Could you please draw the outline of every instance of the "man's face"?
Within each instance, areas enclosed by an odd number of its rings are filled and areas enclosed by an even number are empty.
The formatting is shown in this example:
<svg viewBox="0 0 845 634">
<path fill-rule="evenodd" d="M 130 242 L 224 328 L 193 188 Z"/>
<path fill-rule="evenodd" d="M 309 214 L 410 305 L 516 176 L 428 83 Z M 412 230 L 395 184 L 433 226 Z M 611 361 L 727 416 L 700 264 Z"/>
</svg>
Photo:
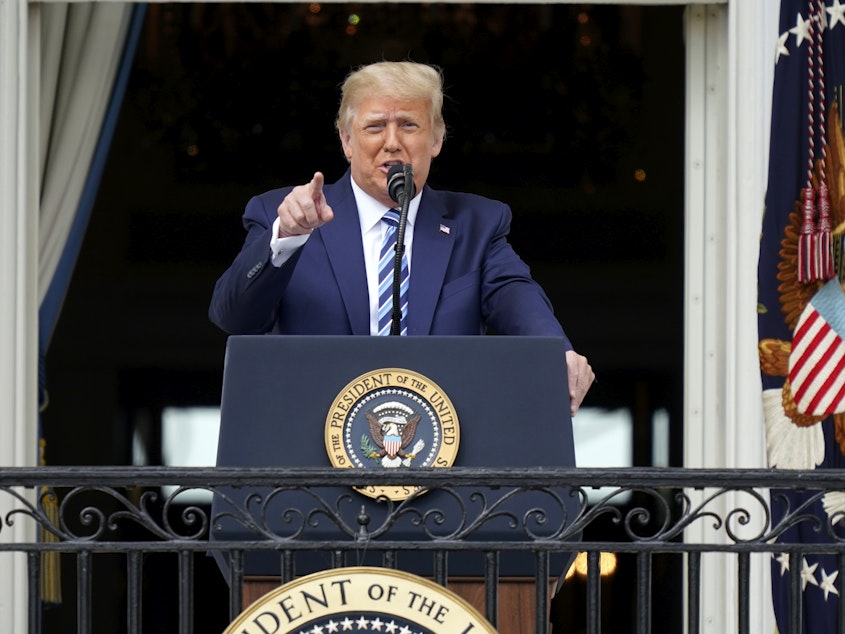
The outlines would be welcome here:
<svg viewBox="0 0 845 634">
<path fill-rule="evenodd" d="M 437 137 L 430 122 L 428 101 L 403 101 L 374 95 L 361 101 L 348 129 L 339 133 L 345 154 L 350 162 L 353 180 L 367 193 L 389 207 L 396 205 L 387 192 L 387 173 L 392 164 L 413 164 L 415 189 L 419 192 L 427 180 L 432 159 L 438 155 L 442 146 L 442 137 Z"/>
</svg>

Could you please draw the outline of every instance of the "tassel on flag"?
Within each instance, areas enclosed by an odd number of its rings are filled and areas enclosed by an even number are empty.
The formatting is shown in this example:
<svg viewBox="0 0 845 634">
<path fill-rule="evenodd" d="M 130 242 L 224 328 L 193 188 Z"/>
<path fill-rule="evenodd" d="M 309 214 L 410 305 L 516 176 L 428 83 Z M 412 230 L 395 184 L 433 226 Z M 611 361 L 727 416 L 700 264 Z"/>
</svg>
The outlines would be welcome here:
<svg viewBox="0 0 845 634">
<path fill-rule="evenodd" d="M 819 190 L 819 220 L 817 228 L 817 253 L 819 269 L 819 280 L 826 281 L 832 279 L 835 274 L 833 260 L 832 226 L 830 215 L 830 209 L 829 190 L 826 182 L 822 181 Z"/>
<path fill-rule="evenodd" d="M 802 208 L 803 218 L 801 232 L 798 243 L 798 269 L 797 273 L 799 282 L 805 283 L 817 279 L 817 264 L 816 260 L 817 250 L 817 238 L 815 218 L 815 192 L 810 184 L 803 189 L 802 196 Z"/>
<path fill-rule="evenodd" d="M 808 151 L 807 184 L 802 193 L 802 226 L 798 244 L 798 264 L 797 275 L 799 283 L 807 283 L 830 280 L 833 275 L 829 192 L 826 181 L 826 164 L 827 142 L 825 109 L 826 99 L 824 60 L 825 5 L 822 0 L 810 0 L 808 9 L 809 17 L 808 23 L 807 82 L 808 91 L 807 108 L 808 136 Z M 820 184 L 817 192 L 813 185 L 813 175 L 816 165 L 816 135 L 820 135 Z M 816 106 L 819 106 L 818 126 L 816 122 Z M 818 223 L 816 210 L 818 206 Z"/>
<path fill-rule="evenodd" d="M 829 189 L 824 181 L 819 185 L 818 200 L 818 214 L 816 208 L 816 192 L 811 185 L 806 186 L 802 192 L 802 220 L 801 231 L 798 242 L 798 269 L 797 273 L 799 282 L 805 283 L 831 280 L 834 276 L 832 228 L 830 217 Z"/>
</svg>

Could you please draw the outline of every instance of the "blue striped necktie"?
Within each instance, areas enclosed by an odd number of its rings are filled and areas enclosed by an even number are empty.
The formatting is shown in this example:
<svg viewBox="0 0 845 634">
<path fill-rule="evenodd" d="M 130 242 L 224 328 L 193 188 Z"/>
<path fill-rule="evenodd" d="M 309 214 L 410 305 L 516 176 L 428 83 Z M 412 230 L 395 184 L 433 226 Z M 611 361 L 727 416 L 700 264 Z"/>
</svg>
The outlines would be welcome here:
<svg viewBox="0 0 845 634">
<path fill-rule="evenodd" d="M 378 320 L 379 336 L 391 335 L 393 303 L 393 289 L 395 253 L 399 215 L 395 208 L 386 212 L 382 220 L 388 225 L 381 248 L 378 268 L 379 272 L 379 297 Z M 401 318 L 400 335 L 407 335 L 407 294 L 409 283 L 409 270 L 407 254 L 403 251 L 402 258 L 400 294 L 401 312 Z"/>
</svg>

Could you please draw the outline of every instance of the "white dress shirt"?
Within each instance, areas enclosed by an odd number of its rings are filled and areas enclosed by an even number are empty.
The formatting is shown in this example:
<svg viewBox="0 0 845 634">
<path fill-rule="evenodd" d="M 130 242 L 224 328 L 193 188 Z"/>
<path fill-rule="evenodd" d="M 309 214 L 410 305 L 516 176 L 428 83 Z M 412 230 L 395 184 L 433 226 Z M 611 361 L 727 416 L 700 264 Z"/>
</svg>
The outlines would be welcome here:
<svg viewBox="0 0 845 634">
<path fill-rule="evenodd" d="M 353 179 L 351 181 L 359 217 L 369 295 L 370 315 L 370 330 L 373 335 L 378 335 L 378 265 L 381 247 L 388 226 L 381 220 L 387 208 L 362 190 Z M 308 240 L 309 234 L 279 238 L 279 217 L 274 220 L 270 245 L 272 254 L 271 261 L 274 266 L 279 267 L 283 264 Z M 413 229 L 421 198 L 421 191 L 410 201 L 404 237 L 405 249 L 410 272 L 412 256 Z"/>
</svg>

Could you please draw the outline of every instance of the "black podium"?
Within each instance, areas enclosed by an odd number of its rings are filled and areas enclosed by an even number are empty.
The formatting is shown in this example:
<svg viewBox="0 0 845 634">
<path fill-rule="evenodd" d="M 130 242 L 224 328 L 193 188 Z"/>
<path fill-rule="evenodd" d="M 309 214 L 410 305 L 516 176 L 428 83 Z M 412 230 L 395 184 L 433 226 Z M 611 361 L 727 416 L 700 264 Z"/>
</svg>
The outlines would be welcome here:
<svg viewBox="0 0 845 634">
<path fill-rule="evenodd" d="M 230 337 L 227 345 L 221 406 L 218 466 L 269 467 L 330 467 L 325 438 L 327 415 L 340 392 L 357 377 L 381 368 L 404 368 L 429 378 L 449 396 L 460 425 L 460 441 L 454 467 L 546 467 L 575 466 L 563 341 L 555 338 L 487 336 L 465 337 L 298 337 L 266 335 Z M 581 501 L 560 490 L 564 508 L 543 493 L 531 491 L 518 498 L 510 510 L 517 514 L 530 507 L 548 511 L 547 525 L 553 530 L 577 517 Z M 348 487 L 320 487 L 320 495 L 331 501 L 345 494 L 353 499 L 341 511 L 352 526 L 363 505 L 377 527 L 386 510 L 386 504 Z M 251 540 L 259 538 L 240 523 L 224 516 L 230 504 L 215 498 L 211 514 L 217 519 L 210 534 L 213 540 Z M 313 496 L 300 492 L 285 492 L 264 515 L 274 531 L 283 536 L 289 528 L 281 523 L 282 508 L 313 505 Z M 246 553 L 244 567 L 246 576 L 279 575 L 278 553 Z M 444 509 L 446 524 L 439 529 L 448 534 L 451 522 L 459 522 L 459 515 L 450 517 L 449 508 L 455 501 L 435 489 L 413 501 L 421 510 Z M 298 576 L 330 567 L 330 553 L 298 552 L 295 564 Z M 502 575 L 533 575 L 533 559 L 527 554 L 502 555 Z M 483 558 L 452 554 L 449 559 L 449 574 L 480 575 Z M 431 555 L 401 553 L 398 567 L 414 574 L 431 575 Z M 333 540 L 345 537 L 333 522 L 304 526 L 302 535 L 308 539 Z M 486 524 L 470 538 L 478 540 L 506 540 L 511 529 L 503 519 Z M 389 539 L 416 539 L 421 528 L 409 521 L 392 526 Z M 253 492 L 235 489 L 226 494 L 240 502 Z M 353 562 L 357 565 L 380 565 L 374 551 L 372 561 Z M 226 559 L 220 555 L 217 561 L 226 572 Z M 563 571 L 552 567 L 552 576 Z M 558 566 L 568 558 L 561 555 Z M 533 527 L 541 535 L 543 527 Z"/>
</svg>

